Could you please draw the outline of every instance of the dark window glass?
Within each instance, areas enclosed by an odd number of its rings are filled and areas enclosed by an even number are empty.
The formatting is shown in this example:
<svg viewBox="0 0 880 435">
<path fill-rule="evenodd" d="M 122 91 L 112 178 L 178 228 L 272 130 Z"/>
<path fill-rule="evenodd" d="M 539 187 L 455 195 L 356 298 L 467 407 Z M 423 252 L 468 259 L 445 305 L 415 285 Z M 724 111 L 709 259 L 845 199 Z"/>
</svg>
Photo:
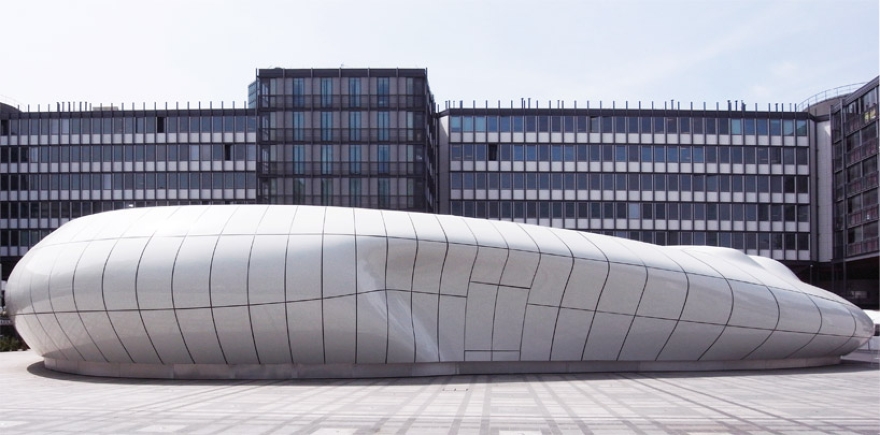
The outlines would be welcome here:
<svg viewBox="0 0 880 435">
<path fill-rule="evenodd" d="M 679 132 L 682 133 L 690 133 L 691 131 L 691 118 L 686 117 L 682 117 L 681 119 L 680 117 L 680 128 Z"/>
<path fill-rule="evenodd" d="M 563 161 L 563 146 L 561 145 L 552 145 L 551 148 L 551 157 L 552 161 Z"/>
<path fill-rule="evenodd" d="M 718 125 L 718 134 L 730 134 L 730 120 L 727 118 L 723 118 L 723 117 L 717 119 Z"/>
<path fill-rule="evenodd" d="M 655 117 L 654 119 L 653 117 L 654 133 L 663 133 L 666 131 L 665 128 L 665 118 L 659 117 Z"/>
<path fill-rule="evenodd" d="M 693 147 L 691 150 L 691 154 L 693 154 L 693 159 L 694 163 L 705 163 L 706 161 L 706 156 L 704 152 L 703 151 L 703 147 L 697 146 L 698 147 Z"/>
<path fill-rule="evenodd" d="M 667 149 L 667 161 L 671 163 L 675 163 L 678 162 L 678 147 L 676 146 L 668 146 Z"/>
<path fill-rule="evenodd" d="M 769 120 L 769 134 L 772 135 L 777 136 L 781 135 L 782 131 L 781 126 L 782 122 L 778 119 L 773 119 Z"/>
<path fill-rule="evenodd" d="M 653 160 L 653 155 L 652 148 L 653 147 L 644 145 L 642 146 L 641 147 L 641 161 L 644 162 L 652 162 Z"/>
<path fill-rule="evenodd" d="M 577 132 L 582 133 L 588 132 L 589 126 L 588 122 L 588 118 L 585 116 L 580 116 L 576 118 L 577 120 Z"/>
<path fill-rule="evenodd" d="M 679 161 L 682 163 L 690 163 L 692 162 L 691 155 L 691 148 L 683 146 L 679 148 Z"/>
<path fill-rule="evenodd" d="M 494 116 L 490 116 L 486 118 L 487 127 L 487 131 L 492 132 L 497 132 L 498 130 L 498 118 Z"/>
<path fill-rule="evenodd" d="M 626 128 L 627 133 L 638 133 L 639 131 L 639 118 L 635 117 L 629 117 L 626 119 L 627 123 L 627 130 Z"/>
<path fill-rule="evenodd" d="M 654 162 L 657 163 L 661 163 L 666 161 L 665 159 L 666 157 L 665 148 L 662 146 L 654 146 Z"/>
<path fill-rule="evenodd" d="M 613 160 L 613 146 L 611 145 L 603 145 L 601 146 L 602 150 L 602 161 L 605 162 L 612 162 Z"/>
<path fill-rule="evenodd" d="M 507 116 L 504 116 L 500 117 L 500 123 L 499 128 L 500 132 L 508 132 L 510 131 L 511 123 L 511 117 Z"/>
<path fill-rule="evenodd" d="M 614 117 L 614 132 L 617 133 L 625 133 L 626 131 L 626 118 L 624 117 Z"/>
<path fill-rule="evenodd" d="M 614 148 L 614 153 L 615 155 L 614 160 L 617 162 L 626 162 L 627 158 L 627 147 L 624 145 L 615 145 Z"/>
<path fill-rule="evenodd" d="M 756 128 L 758 134 L 766 136 L 770 132 L 768 128 L 767 127 L 767 120 L 765 119 L 757 119 L 755 120 Z"/>
<path fill-rule="evenodd" d="M 590 157 L 590 161 L 597 162 L 601 161 L 601 146 L 599 145 L 590 145 L 589 147 Z"/>
<path fill-rule="evenodd" d="M 743 163 L 743 148 L 741 147 L 735 146 L 730 148 L 731 158 L 731 163 Z"/>
<path fill-rule="evenodd" d="M 512 118 L 513 122 L 513 131 L 516 132 L 523 132 L 524 130 L 524 121 L 523 117 L 519 116 L 515 116 Z"/>
<path fill-rule="evenodd" d="M 537 145 L 538 151 L 538 160 L 541 161 L 550 161 L 550 146 L 548 145 Z"/>
<path fill-rule="evenodd" d="M 804 148 L 797 148 L 796 151 L 796 163 L 800 165 L 804 165 L 808 164 L 808 158 L 809 156 L 808 149 Z M 874 161 L 876 162 L 876 157 Z"/>
<path fill-rule="evenodd" d="M 706 149 L 706 163 L 718 163 L 718 148 L 713 146 L 707 146 Z"/>
<path fill-rule="evenodd" d="M 692 204 L 690 203 L 681 203 L 679 204 L 680 208 L 680 218 L 684 220 L 691 220 L 693 216 L 692 208 Z"/>
</svg>

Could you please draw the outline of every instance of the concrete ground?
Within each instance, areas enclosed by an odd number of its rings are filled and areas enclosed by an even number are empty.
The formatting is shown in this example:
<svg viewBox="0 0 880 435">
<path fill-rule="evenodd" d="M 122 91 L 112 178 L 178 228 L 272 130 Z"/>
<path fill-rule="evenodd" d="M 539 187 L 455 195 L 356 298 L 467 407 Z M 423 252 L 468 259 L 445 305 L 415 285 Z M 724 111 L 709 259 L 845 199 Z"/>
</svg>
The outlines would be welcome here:
<svg viewBox="0 0 880 435">
<path fill-rule="evenodd" d="M 96 378 L 55 373 L 45 369 L 39 356 L 30 351 L 0 353 L 0 433 L 7 435 L 26 433 L 176 433 L 209 434 L 306 433 L 329 434 L 379 433 L 445 433 L 532 434 L 544 433 L 663 434 L 751 433 L 756 434 L 877 434 L 880 430 L 880 365 L 869 361 L 849 361 L 830 367 L 753 372 L 635 373 L 567 375 L 464 376 L 394 379 L 278 381 L 161 381 Z"/>
</svg>

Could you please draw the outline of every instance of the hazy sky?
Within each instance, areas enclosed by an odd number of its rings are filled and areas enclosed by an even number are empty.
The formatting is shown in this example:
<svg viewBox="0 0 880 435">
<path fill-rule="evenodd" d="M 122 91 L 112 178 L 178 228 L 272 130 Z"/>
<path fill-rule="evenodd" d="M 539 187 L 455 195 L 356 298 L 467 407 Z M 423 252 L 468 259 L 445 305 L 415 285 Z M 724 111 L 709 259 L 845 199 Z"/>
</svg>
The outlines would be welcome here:
<svg viewBox="0 0 880 435">
<path fill-rule="evenodd" d="M 825 89 L 869 80 L 878 75 L 878 0 L 505 0 L 291 1 L 155 0 L 148 1 L 92 0 L 30 0 L 5 2 L 1 9 L 3 48 L 0 52 L 0 100 L 31 107 L 65 101 L 99 104 L 186 102 L 243 103 L 257 68 L 413 67 L 428 68 L 431 88 L 441 108 L 445 100 L 485 101 L 540 100 L 543 108 L 548 100 L 597 104 L 601 99 L 606 106 L 669 101 L 711 103 L 744 99 L 748 104 L 797 103 Z"/>
</svg>

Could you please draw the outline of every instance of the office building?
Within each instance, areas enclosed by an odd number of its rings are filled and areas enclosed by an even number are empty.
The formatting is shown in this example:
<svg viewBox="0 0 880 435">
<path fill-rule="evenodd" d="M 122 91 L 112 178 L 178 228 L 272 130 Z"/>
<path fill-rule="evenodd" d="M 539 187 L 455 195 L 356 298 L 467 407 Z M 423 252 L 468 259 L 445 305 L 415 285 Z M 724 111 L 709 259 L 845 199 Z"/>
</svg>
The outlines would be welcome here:
<svg viewBox="0 0 880 435">
<path fill-rule="evenodd" d="M 440 150 L 448 150 L 449 184 L 447 212 L 458 215 L 533 223 L 549 226 L 590 231 L 664 245 L 704 245 L 732 247 L 747 253 L 786 261 L 793 267 L 811 262 L 811 195 L 810 116 L 801 112 L 735 110 L 543 109 L 455 109 L 441 113 L 441 122 L 448 123 L 448 140 Z"/>
<path fill-rule="evenodd" d="M 330 205 L 430 212 L 436 212 L 436 137 L 433 118 L 434 104 L 424 69 L 323 69 L 287 70 L 278 68 L 259 70 L 249 99 L 260 121 L 259 129 L 258 201 L 264 203 Z"/>
<path fill-rule="evenodd" d="M 878 204 L 878 115 L 878 79 L 876 78 L 867 84 L 851 93 L 834 105 L 830 113 L 831 134 L 832 208 L 833 227 L 832 286 L 848 299 L 868 307 L 877 307 L 880 302 L 878 295 L 878 283 L 880 279 L 880 234 L 878 230 L 880 211 Z"/>
<path fill-rule="evenodd" d="M 231 109 L 207 109 L 96 107 L 75 106 L 53 111 L 21 111 L 5 105 L 0 123 L 0 252 L 5 280 L 15 263 L 30 247 L 65 222 L 77 217 L 109 210 L 142 206 L 225 203 L 252 203 L 256 201 L 255 147 L 256 125 L 253 111 L 245 108 Z"/>
<path fill-rule="evenodd" d="M 866 308 L 877 305 L 877 81 L 805 107 L 747 106 L 737 101 L 696 107 L 669 103 L 569 106 L 522 101 L 495 107 L 446 103 L 442 111 L 436 107 L 424 69 L 275 69 L 258 69 L 243 107 L 125 107 L 93 107 L 69 103 L 31 111 L 0 104 L 0 256 L 4 279 L 28 248 L 70 218 L 111 209 L 157 205 L 240 203 L 329 205 L 425 212 L 505 220 L 612 235 L 662 245 L 703 245 L 727 247 L 781 261 L 807 282 L 835 291 Z"/>
</svg>

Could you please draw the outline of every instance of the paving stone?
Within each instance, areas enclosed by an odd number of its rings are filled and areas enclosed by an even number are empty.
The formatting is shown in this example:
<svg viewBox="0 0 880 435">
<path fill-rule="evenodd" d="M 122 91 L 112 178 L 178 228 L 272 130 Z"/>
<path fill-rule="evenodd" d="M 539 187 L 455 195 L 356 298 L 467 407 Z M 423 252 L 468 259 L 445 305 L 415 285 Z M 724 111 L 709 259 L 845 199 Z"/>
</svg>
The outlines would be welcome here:
<svg viewBox="0 0 880 435">
<path fill-rule="evenodd" d="M 266 381 L 185 381 L 99 378 L 58 373 L 45 369 L 39 356 L 32 352 L 0 352 L 0 374 L 4 401 L 0 417 L 0 433 L 7 435 L 38 433 L 122 433 L 143 434 L 182 433 L 218 434 L 235 433 L 307 433 L 332 434 L 401 433 L 438 434 L 445 433 L 540 434 L 594 433 L 599 434 L 799 433 L 880 434 L 880 365 L 869 361 L 848 361 L 836 366 L 786 370 L 683 373 L 621 373 L 566 375 L 449 376 L 414 378 Z"/>
</svg>

